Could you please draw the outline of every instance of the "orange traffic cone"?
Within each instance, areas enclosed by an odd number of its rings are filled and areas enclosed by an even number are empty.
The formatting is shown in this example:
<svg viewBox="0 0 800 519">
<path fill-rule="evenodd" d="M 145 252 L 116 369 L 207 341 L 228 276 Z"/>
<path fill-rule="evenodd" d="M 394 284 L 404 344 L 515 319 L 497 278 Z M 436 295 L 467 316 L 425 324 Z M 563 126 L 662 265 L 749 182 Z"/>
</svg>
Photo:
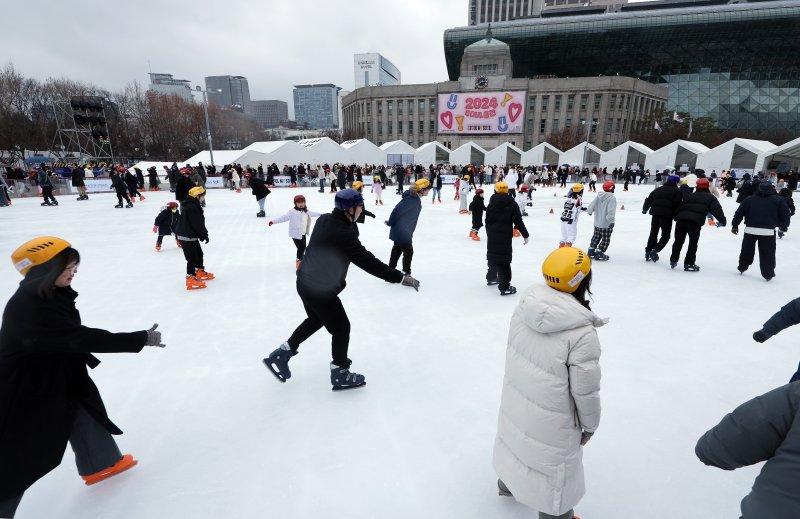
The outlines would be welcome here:
<svg viewBox="0 0 800 519">
<path fill-rule="evenodd" d="M 138 461 L 133 459 L 132 455 L 126 453 L 122 459 L 112 466 L 90 475 L 82 477 L 86 485 L 91 485 L 130 469 L 138 463 Z"/>
</svg>

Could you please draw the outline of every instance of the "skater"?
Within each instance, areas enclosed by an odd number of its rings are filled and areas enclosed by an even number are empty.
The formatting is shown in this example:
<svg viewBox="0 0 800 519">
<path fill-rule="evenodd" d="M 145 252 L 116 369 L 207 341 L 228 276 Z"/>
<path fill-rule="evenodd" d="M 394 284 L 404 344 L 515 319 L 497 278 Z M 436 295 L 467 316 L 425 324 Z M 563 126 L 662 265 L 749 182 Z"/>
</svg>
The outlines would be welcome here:
<svg viewBox="0 0 800 519">
<path fill-rule="evenodd" d="M 504 180 L 508 186 L 509 191 L 508 193 L 512 198 L 516 198 L 516 193 L 518 181 L 518 175 L 515 168 L 510 168 L 504 179 Z"/>
<path fill-rule="evenodd" d="M 430 181 L 432 187 L 431 192 L 432 200 L 432 204 L 436 204 L 437 198 L 440 204 L 441 202 L 441 196 L 442 182 L 441 173 L 439 169 L 434 169 L 431 175 Z"/>
<path fill-rule="evenodd" d="M 376 215 L 365 208 L 364 208 L 359 218 L 356 222 L 357 224 L 361 224 L 365 223 L 365 218 L 368 216 L 374 219 Z M 357 180 L 352 183 L 352 188 L 362 195 L 363 199 L 363 189 L 364 185 L 362 180 Z M 358 226 L 355 226 L 354 229 L 357 235 L 359 235 L 359 231 Z"/>
<path fill-rule="evenodd" d="M 86 190 L 84 178 L 85 178 L 85 173 L 82 165 L 77 165 L 72 171 L 72 175 L 71 182 L 72 186 L 76 188 L 79 195 L 77 199 L 79 201 L 86 200 L 89 198 Z"/>
<path fill-rule="evenodd" d="M 278 223 L 289 222 L 289 228 L 288 232 L 290 239 L 291 237 L 297 249 L 295 269 L 299 268 L 303 259 L 306 248 L 307 242 L 306 236 L 310 234 L 311 218 L 319 217 L 320 213 L 308 210 L 306 206 L 306 201 L 304 195 L 296 195 L 294 198 L 294 207 L 284 214 L 268 222 L 268 227 Z"/>
<path fill-rule="evenodd" d="M 603 190 L 589 205 L 587 211 L 588 216 L 594 214 L 594 232 L 590 242 L 590 246 L 588 252 L 589 257 L 595 260 L 601 261 L 605 261 L 609 260 L 609 256 L 605 254 L 610 244 L 610 239 L 615 223 L 615 216 L 617 204 L 615 194 L 614 196 L 615 186 L 614 181 L 607 181 L 602 185 Z"/>
<path fill-rule="evenodd" d="M 160 252 L 164 236 L 169 236 L 175 234 L 180 215 L 178 211 L 178 203 L 170 200 L 160 212 L 155 219 L 154 223 L 153 232 L 158 234 L 155 250 Z M 176 239 L 176 243 L 180 249 L 181 243 Z"/>
<path fill-rule="evenodd" d="M 598 429 L 601 412 L 599 359 L 602 352 L 596 329 L 609 321 L 599 317 L 591 310 L 587 296 L 591 295 L 591 261 L 579 248 L 559 248 L 552 252 L 541 265 L 546 284 L 534 284 L 524 295 L 511 318 L 498 427 L 493 456 L 493 465 L 498 477 L 499 493 L 537 510 L 539 519 L 573 519 L 573 510 L 585 493 L 582 449 Z"/>
<path fill-rule="evenodd" d="M 411 275 L 411 264 L 413 256 L 413 234 L 417 224 L 422 205 L 420 199 L 426 195 L 430 188 L 430 182 L 423 178 L 410 185 L 409 189 L 402 194 L 401 200 L 394 208 L 389 218 L 385 223 L 391 228 L 389 237 L 394 243 L 390 253 L 389 267 L 394 269 L 402 255 L 402 268 L 405 275 Z"/>
<path fill-rule="evenodd" d="M 236 167 L 231 167 L 229 171 L 230 173 L 229 185 L 229 189 L 238 193 L 241 193 L 241 189 L 239 184 L 241 179 L 240 178 L 238 171 Z"/>
<path fill-rule="evenodd" d="M 790 210 L 784 199 L 777 194 L 771 182 L 766 181 L 759 184 L 757 192 L 752 196 L 747 197 L 739 206 L 734 214 L 731 231 L 734 235 L 738 234 L 738 226 L 744 218 L 745 226 L 737 270 L 742 274 L 748 269 L 754 259 L 756 245 L 758 245 L 760 271 L 765 280 L 769 281 L 775 276 L 776 228 L 785 233 L 788 229 L 790 217 Z"/>
<path fill-rule="evenodd" d="M 522 219 L 522 215 L 516 202 L 509 194 L 508 183 L 498 181 L 495 185 L 495 192 L 490 198 L 486 211 L 487 257 L 487 272 L 486 276 L 487 286 L 497 285 L 501 295 L 510 295 L 516 293 L 516 288 L 510 285 L 512 274 L 511 267 L 513 247 L 512 243 L 515 229 L 519 231 L 523 237 L 523 243 L 528 244 L 529 234 Z"/>
<path fill-rule="evenodd" d="M 472 227 L 469 235 L 472 240 L 476 241 L 480 241 L 480 237 L 478 235 L 479 230 L 483 227 L 483 214 L 486 209 L 483 196 L 485 191 L 481 188 L 477 188 L 472 201 L 470 204 L 469 209 L 472 215 Z"/>
<path fill-rule="evenodd" d="M 131 202 L 135 202 L 136 196 L 140 196 L 140 201 L 142 201 L 146 198 L 138 191 L 137 181 L 136 177 L 123 167 L 120 167 L 121 169 L 120 173 L 124 172 L 124 181 L 127 186 L 130 196 Z"/>
<path fill-rule="evenodd" d="M 38 173 L 38 182 L 41 189 L 44 201 L 40 204 L 43 206 L 58 206 L 58 202 L 53 195 L 53 185 L 51 180 L 51 176 L 45 166 L 43 165 Z"/>
<path fill-rule="evenodd" d="M 701 269 L 696 264 L 696 253 L 701 229 L 705 221 L 706 216 L 709 212 L 719 221 L 718 226 L 723 227 L 726 223 L 726 218 L 718 200 L 708 191 L 709 182 L 704 177 L 696 180 L 696 191 L 680 206 L 675 217 L 675 238 L 670 259 L 670 266 L 674 269 L 677 265 L 683 244 L 688 234 L 689 243 L 684 262 L 684 271 L 696 272 Z"/>
<path fill-rule="evenodd" d="M 778 388 L 744 403 L 722 419 L 719 424 L 704 434 L 696 444 L 695 453 L 704 464 L 728 471 L 766 461 L 755 481 L 750 492 L 741 502 L 741 519 L 759 519 L 800 517 L 800 497 L 796 485 L 796 475 L 799 469 L 797 454 L 800 444 L 800 384 L 792 383 Z"/>
<path fill-rule="evenodd" d="M 214 274 L 205 271 L 203 251 L 199 241 L 209 242 L 209 236 L 205 224 L 204 214 L 201 204 L 205 197 L 206 190 L 202 187 L 196 186 L 189 190 L 188 197 L 181 204 L 181 217 L 176 228 L 176 235 L 184 254 L 187 263 L 185 284 L 187 290 L 207 288 L 205 281 L 215 279 Z"/>
<path fill-rule="evenodd" d="M 469 183 L 470 179 L 470 175 L 464 175 L 460 183 L 459 188 L 459 195 L 460 205 L 459 214 L 469 214 L 468 206 L 469 200 L 469 192 L 471 191 L 471 187 Z"/>
<path fill-rule="evenodd" d="M 118 203 L 114 208 L 123 208 L 123 198 L 126 203 L 125 207 L 129 208 L 133 207 L 133 204 L 128 196 L 128 188 L 120 175 L 119 169 L 125 169 L 120 167 L 111 171 L 111 183 L 115 190 L 118 201 Z"/>
<path fill-rule="evenodd" d="M 761 329 L 753 333 L 753 339 L 758 342 L 762 343 L 783 330 L 791 326 L 797 325 L 800 321 L 800 297 L 791 301 L 785 305 L 765 322 Z M 790 383 L 800 380 L 800 364 L 797 370 L 790 379 Z"/>
<path fill-rule="evenodd" d="M 252 193 L 255 197 L 259 206 L 259 211 L 256 216 L 259 218 L 265 217 L 265 206 L 266 198 L 271 192 L 266 185 L 264 180 L 259 177 L 255 177 L 250 173 L 246 173 L 244 178 L 247 178 L 248 184 L 251 189 Z"/>
<path fill-rule="evenodd" d="M 176 163 L 174 161 L 172 165 L 169 169 L 166 165 L 163 165 L 163 169 L 165 170 L 167 179 L 170 185 L 170 192 L 175 192 L 176 184 L 181 175 L 180 171 Z"/>
<path fill-rule="evenodd" d="M 528 198 L 528 186 L 523 184 L 520 188 L 516 196 L 515 201 L 519 207 L 521 212 L 522 216 L 528 216 L 528 213 L 526 211 L 526 206 Z"/>
<path fill-rule="evenodd" d="M 420 285 L 419 281 L 388 266 L 373 256 L 360 242 L 353 229 L 363 207 L 363 197 L 354 189 L 345 189 L 336 194 L 334 211 L 320 217 L 311 236 L 305 258 L 297 272 L 296 287 L 307 316 L 287 340 L 262 361 L 280 382 L 286 382 L 291 376 L 289 361 L 292 356 L 296 355 L 301 344 L 324 326 L 332 336 L 332 361 L 330 365 L 330 380 L 334 391 L 356 388 L 365 385 L 365 376 L 349 370 L 352 361 L 348 357 L 350 323 L 339 296 L 346 284 L 345 279 L 351 262 L 371 275 L 392 283 L 401 283 L 418 291 Z"/>
<path fill-rule="evenodd" d="M 383 205 L 382 196 L 382 191 L 384 188 L 383 184 L 381 183 L 381 179 L 379 175 L 374 175 L 373 182 L 371 190 L 375 196 L 375 205 Z"/>
<path fill-rule="evenodd" d="M 658 254 L 668 243 L 671 237 L 672 223 L 682 202 L 682 195 L 677 186 L 681 179 L 676 175 L 669 175 L 664 185 L 653 190 L 646 198 L 642 209 L 642 214 L 647 214 L 648 209 L 651 215 L 651 227 L 645 251 L 645 261 L 657 262 L 659 258 Z M 659 229 L 661 233 L 661 238 L 657 240 Z"/>
<path fill-rule="evenodd" d="M 792 194 L 792 190 L 787 187 L 785 183 L 779 183 L 778 186 L 779 188 L 778 195 L 782 197 L 787 204 L 789 211 L 790 219 L 795 213 L 795 205 L 793 201 Z M 783 238 L 785 233 L 781 230 L 778 230 L 778 238 Z"/>
<path fill-rule="evenodd" d="M 150 191 L 159 191 L 160 182 L 158 177 L 157 170 L 155 166 L 151 166 L 148 170 L 147 168 Z"/>
<path fill-rule="evenodd" d="M 140 168 L 134 166 L 134 170 L 137 183 L 137 190 L 141 191 L 144 190 L 144 177 L 143 173 Z"/>
<path fill-rule="evenodd" d="M 454 200 L 459 200 L 460 196 L 460 186 L 461 182 L 460 177 L 456 177 L 454 181 L 454 188 L 455 192 L 454 196 Z"/>
<path fill-rule="evenodd" d="M 187 168 L 180 169 L 180 177 L 177 179 L 174 191 L 175 193 L 175 200 L 180 203 L 188 198 L 188 193 L 195 185 L 190 178 L 191 170 Z"/>
<path fill-rule="evenodd" d="M 571 247 L 576 240 L 577 236 L 577 227 L 580 211 L 585 211 L 586 209 L 582 204 L 582 197 L 584 189 L 584 185 L 579 183 L 573 185 L 564 204 L 563 210 L 561 216 L 561 240 L 558 247 Z"/>
<path fill-rule="evenodd" d="M 112 436 L 123 433 L 109 418 L 99 392 L 88 374 L 87 367 L 95 368 L 101 362 L 91 353 L 138 353 L 146 346 L 164 347 L 156 323 L 150 329 L 127 333 L 115 333 L 82 325 L 80 315 L 75 305 L 77 294 L 70 285 L 79 267 L 80 255 L 68 242 L 60 238 L 48 236 L 30 240 L 12 253 L 12 263 L 24 278 L 6 306 L 0 329 L 0 490 L 0 517 L 13 518 L 24 493 L 29 487 L 60 464 L 68 442 L 72 446 L 78 471 L 86 485 L 94 484 L 129 469 L 138 463 L 130 454 L 122 455 Z"/>
</svg>

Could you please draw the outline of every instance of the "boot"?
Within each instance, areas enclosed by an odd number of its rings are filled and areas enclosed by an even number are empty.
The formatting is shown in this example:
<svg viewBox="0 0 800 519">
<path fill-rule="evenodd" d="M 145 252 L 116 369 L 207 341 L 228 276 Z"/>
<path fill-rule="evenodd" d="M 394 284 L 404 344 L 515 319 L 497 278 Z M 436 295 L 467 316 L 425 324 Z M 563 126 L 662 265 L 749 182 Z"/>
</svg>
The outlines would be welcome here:
<svg viewBox="0 0 800 519">
<path fill-rule="evenodd" d="M 381 199 L 380 204 L 380 205 L 384 205 L 384 203 Z"/>
<path fill-rule="evenodd" d="M 296 260 L 295 266 L 296 270 L 298 270 L 302 260 L 298 259 L 297 259 Z"/>
<path fill-rule="evenodd" d="M 132 202 L 128 202 L 126 206 L 124 207 L 129 208 L 135 207 L 134 206 Z"/>
<path fill-rule="evenodd" d="M 671 269 L 673 269 L 677 266 L 677 262 L 670 261 L 670 265 Z"/>
<path fill-rule="evenodd" d="M 684 267 L 684 271 L 697 272 L 700 270 L 700 267 L 695 264 L 685 264 Z"/>
<path fill-rule="evenodd" d="M 645 251 L 645 258 L 646 262 L 648 262 L 652 261 L 652 256 L 651 256 L 654 251 L 652 249 L 646 248 Z"/>
<path fill-rule="evenodd" d="M 291 372 L 288 365 L 290 358 L 298 353 L 292 351 L 287 342 L 284 342 L 279 348 L 275 350 L 266 358 L 262 361 L 265 365 L 280 382 L 285 383 L 291 376 Z"/>
<path fill-rule="evenodd" d="M 595 258 L 595 249 L 591 248 L 589 248 L 587 253 L 590 258 L 593 259 Z"/>
<path fill-rule="evenodd" d="M 256 216 L 260 218 L 265 217 L 265 211 L 259 211 Z"/>
<path fill-rule="evenodd" d="M 196 270 L 195 276 L 198 280 L 202 281 L 215 279 L 215 277 L 213 273 L 208 273 L 202 268 Z"/>
<path fill-rule="evenodd" d="M 592 256 L 592 258 L 598 261 L 607 261 L 611 258 L 603 252 L 601 251 L 595 251 L 594 256 Z"/>
<path fill-rule="evenodd" d="M 86 485 L 91 485 L 114 476 L 131 468 L 139 462 L 129 454 L 125 454 L 122 459 L 113 465 L 96 473 L 86 476 L 81 476 Z"/>
<path fill-rule="evenodd" d="M 520 237 L 521 235 L 520 231 L 518 229 L 514 228 L 513 231 L 513 237 Z"/>
<path fill-rule="evenodd" d="M 502 481 L 502 480 L 498 479 L 497 483 L 498 487 L 498 495 L 506 497 L 512 497 L 513 495 L 510 491 Z"/>
<path fill-rule="evenodd" d="M 140 194 L 139 201 L 144 201 L 145 199 L 145 197 L 144 196 Z"/>
<path fill-rule="evenodd" d="M 659 260 L 659 256 L 657 252 L 655 250 L 651 250 L 650 255 L 650 261 L 656 262 Z"/>
<path fill-rule="evenodd" d="M 120 203 L 114 206 L 116 208 L 123 208 L 123 205 Z"/>
<path fill-rule="evenodd" d="M 364 376 L 353 372 L 350 372 L 348 368 L 341 368 L 331 363 L 331 373 L 330 377 L 333 391 L 338 391 L 352 389 L 360 387 L 366 384 Z"/>
<path fill-rule="evenodd" d="M 57 200 L 54 199 L 54 200 L 49 204 L 53 206 L 57 206 L 59 205 Z"/>
<path fill-rule="evenodd" d="M 207 284 L 202 281 L 198 280 L 195 276 L 186 276 L 186 290 L 201 289 L 206 288 Z"/>
<path fill-rule="evenodd" d="M 470 232 L 470 236 L 472 240 L 476 241 L 480 241 L 480 237 L 478 236 L 477 231 L 474 231 L 474 230 Z"/>
</svg>

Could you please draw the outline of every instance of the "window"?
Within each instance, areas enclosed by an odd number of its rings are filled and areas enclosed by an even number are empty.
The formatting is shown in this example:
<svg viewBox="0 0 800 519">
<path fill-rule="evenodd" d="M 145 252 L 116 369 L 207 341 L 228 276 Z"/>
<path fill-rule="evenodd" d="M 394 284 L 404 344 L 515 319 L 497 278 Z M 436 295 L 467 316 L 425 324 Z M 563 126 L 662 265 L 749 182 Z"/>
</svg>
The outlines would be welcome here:
<svg viewBox="0 0 800 519">
<path fill-rule="evenodd" d="M 566 126 L 567 128 L 571 128 L 572 126 L 572 118 L 573 117 L 569 116 L 566 119 Z"/>
<path fill-rule="evenodd" d="M 554 118 L 552 124 L 552 132 L 556 132 L 558 130 L 559 124 L 559 120 L 558 118 Z"/>
<path fill-rule="evenodd" d="M 570 111 L 572 111 L 574 107 L 575 95 L 569 95 L 568 98 L 567 109 Z"/>
<path fill-rule="evenodd" d="M 403 133 L 403 121 L 398 121 L 398 134 L 402 135 Z"/>
<path fill-rule="evenodd" d="M 379 120 L 378 119 L 377 126 L 377 133 L 378 135 L 382 135 L 383 133 L 383 126 L 381 121 Z"/>
<path fill-rule="evenodd" d="M 393 102 L 392 100 L 388 100 L 387 103 L 387 114 L 391 117 L 393 113 Z M 391 133 L 391 129 L 390 128 L 389 133 Z"/>
<path fill-rule="evenodd" d="M 435 121 L 431 120 L 433 121 L 430 121 L 430 130 L 429 130 L 431 134 L 435 133 Z"/>
<path fill-rule="evenodd" d="M 379 100 L 380 101 L 376 101 L 377 107 L 377 114 L 380 115 L 382 114 L 383 101 Z"/>
<path fill-rule="evenodd" d="M 498 64 L 482 64 L 480 65 L 473 65 L 473 72 L 480 75 L 487 74 L 497 74 Z"/>
<path fill-rule="evenodd" d="M 609 135 L 612 130 L 613 119 L 609 118 L 607 121 L 606 132 Z"/>
<path fill-rule="evenodd" d="M 610 99 L 609 110 L 614 110 L 616 107 L 617 95 L 615 94 L 611 94 Z"/>
<path fill-rule="evenodd" d="M 592 122 L 592 128 L 591 133 L 594 134 L 596 133 L 598 124 L 598 119 L 593 119 Z"/>
<path fill-rule="evenodd" d="M 437 113 L 436 112 L 436 100 L 434 99 L 430 99 L 429 102 L 430 113 L 433 114 Z"/>
<path fill-rule="evenodd" d="M 372 103 L 370 102 L 368 102 L 366 106 L 366 112 L 367 116 L 370 116 L 371 114 L 371 109 Z"/>
<path fill-rule="evenodd" d="M 601 94 L 595 94 L 594 99 L 594 110 L 598 110 L 601 108 L 600 107 L 602 96 Z"/>
<path fill-rule="evenodd" d="M 419 100 L 419 108 L 418 112 L 421 114 L 423 114 L 425 109 L 425 101 L 423 100 Z"/>
<path fill-rule="evenodd" d="M 561 96 L 559 95 L 555 97 L 555 104 L 554 109 L 556 112 L 560 111 L 561 107 Z"/>
<path fill-rule="evenodd" d="M 402 116 L 404 103 L 402 100 L 398 100 L 397 105 L 397 110 L 398 116 Z"/>
<path fill-rule="evenodd" d="M 539 130 L 540 134 L 544 134 L 544 133 L 546 130 L 546 119 L 541 119 L 540 121 L 540 125 Z"/>
<path fill-rule="evenodd" d="M 421 135 L 424 131 L 424 121 L 419 121 L 418 124 L 418 130 Z"/>
<path fill-rule="evenodd" d="M 531 112 L 531 113 L 535 111 L 536 103 L 536 98 L 535 96 L 531 96 L 529 99 L 529 112 Z"/>
<path fill-rule="evenodd" d="M 548 111 L 549 103 L 550 96 L 543 96 L 542 99 L 542 112 L 546 112 Z"/>
<path fill-rule="evenodd" d="M 584 94 L 581 97 L 580 106 L 580 110 L 586 110 L 588 102 L 588 95 Z"/>
<path fill-rule="evenodd" d="M 393 126 L 392 121 L 388 121 L 388 129 L 387 133 L 391 136 L 391 135 L 393 132 Z"/>
<path fill-rule="evenodd" d="M 408 112 L 409 114 L 413 114 L 414 110 L 414 102 L 413 100 L 409 100 L 408 103 Z"/>
<path fill-rule="evenodd" d="M 367 133 L 368 135 L 372 133 L 372 129 L 371 122 L 367 122 Z"/>
<path fill-rule="evenodd" d="M 621 119 L 617 117 L 615 127 L 615 132 L 619 132 L 621 128 Z"/>
</svg>

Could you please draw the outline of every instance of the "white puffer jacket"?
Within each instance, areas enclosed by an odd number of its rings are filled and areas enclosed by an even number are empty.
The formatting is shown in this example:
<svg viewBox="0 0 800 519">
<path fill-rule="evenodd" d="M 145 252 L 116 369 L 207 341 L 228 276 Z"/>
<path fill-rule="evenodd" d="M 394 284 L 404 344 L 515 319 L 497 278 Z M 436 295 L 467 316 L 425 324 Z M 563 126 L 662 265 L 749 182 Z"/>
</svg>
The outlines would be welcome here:
<svg viewBox="0 0 800 519">
<path fill-rule="evenodd" d="M 310 235 L 311 217 L 319 217 L 321 214 L 310 210 L 304 212 L 293 208 L 284 214 L 271 220 L 272 225 L 289 221 L 289 229 L 288 233 L 291 238 L 296 239 L 302 239 L 303 235 Z"/>
<path fill-rule="evenodd" d="M 546 285 L 534 285 L 525 293 L 511 318 L 499 420 L 493 458 L 494 469 L 517 501 L 547 514 L 560 515 L 575 507 L 585 492 L 580 441 L 582 430 L 593 432 L 598 428 L 600 416 L 600 345 L 595 328 L 608 322 L 580 304 L 572 295 L 558 291 Z"/>
</svg>

